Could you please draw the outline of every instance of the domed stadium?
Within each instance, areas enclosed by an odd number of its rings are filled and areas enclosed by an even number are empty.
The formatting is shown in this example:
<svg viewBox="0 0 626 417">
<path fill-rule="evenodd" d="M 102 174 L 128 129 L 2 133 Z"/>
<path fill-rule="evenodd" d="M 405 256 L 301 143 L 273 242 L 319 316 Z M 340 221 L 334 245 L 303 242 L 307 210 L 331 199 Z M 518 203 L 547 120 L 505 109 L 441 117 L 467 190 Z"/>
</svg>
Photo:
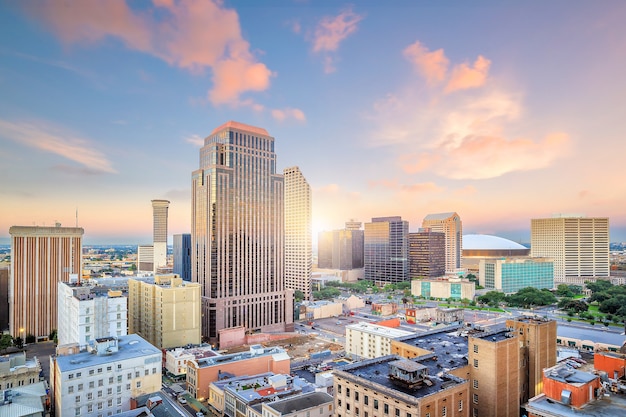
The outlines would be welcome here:
<svg viewBox="0 0 626 417">
<path fill-rule="evenodd" d="M 496 236 L 479 234 L 469 234 L 463 236 L 462 246 L 463 250 L 463 256 L 478 256 L 482 257 L 491 256 L 528 256 L 530 252 L 530 249 L 522 245 L 510 240 Z"/>
</svg>

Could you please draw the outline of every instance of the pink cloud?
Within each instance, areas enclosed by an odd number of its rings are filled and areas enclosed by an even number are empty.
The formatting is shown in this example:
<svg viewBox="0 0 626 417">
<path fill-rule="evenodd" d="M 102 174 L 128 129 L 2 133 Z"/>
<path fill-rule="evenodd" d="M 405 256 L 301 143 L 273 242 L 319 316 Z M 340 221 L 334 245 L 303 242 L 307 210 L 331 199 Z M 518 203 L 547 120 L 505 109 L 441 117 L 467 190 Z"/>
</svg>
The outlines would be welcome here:
<svg viewBox="0 0 626 417">
<path fill-rule="evenodd" d="M 443 189 L 432 182 L 428 182 L 426 183 L 418 183 L 406 185 L 402 185 L 402 190 L 409 193 L 420 193 L 439 192 Z"/>
<path fill-rule="evenodd" d="M 250 51 L 249 43 L 242 37 L 237 12 L 224 8 L 221 2 L 205 0 L 154 0 L 153 4 L 160 13 L 151 13 L 131 9 L 124 0 L 99 1 L 95 0 L 84 0 L 67 5 L 55 0 L 46 0 L 26 8 L 28 12 L 42 21 L 66 44 L 99 42 L 109 38 L 120 39 L 127 48 L 156 56 L 171 65 L 199 74 L 206 68 L 212 69 L 214 85 L 208 96 L 214 104 L 237 103 L 240 95 L 248 91 L 262 91 L 269 88 L 271 72 L 265 65 L 257 61 Z"/>
<path fill-rule="evenodd" d="M 430 84 L 434 84 L 442 81 L 445 79 L 449 63 L 448 59 L 445 55 L 443 49 L 439 49 L 435 51 L 430 51 L 418 41 L 415 42 L 404 49 L 403 54 L 413 65 L 417 71 L 423 75 Z"/>
<path fill-rule="evenodd" d="M 282 121 L 291 118 L 302 122 L 306 120 L 305 114 L 302 110 L 293 108 L 287 108 L 283 109 L 275 109 L 271 111 L 272 116 L 277 120 Z"/>
<path fill-rule="evenodd" d="M 350 9 L 344 11 L 337 16 L 331 17 L 324 17 L 319 23 L 315 31 L 313 41 L 313 52 L 336 51 L 343 40 L 356 31 L 358 22 L 362 20 L 363 16 L 356 14 Z"/>
<path fill-rule="evenodd" d="M 389 180 L 385 179 L 382 179 L 378 180 L 372 180 L 368 181 L 368 187 L 371 188 L 378 188 L 376 187 L 386 188 L 394 190 L 399 188 L 399 185 L 397 179 Z"/>
<path fill-rule="evenodd" d="M 451 74 L 445 89 L 445 92 L 450 92 L 467 89 L 480 87 L 485 84 L 491 63 L 491 61 L 479 55 L 472 68 L 468 63 L 463 63 L 454 67 Z"/>
</svg>

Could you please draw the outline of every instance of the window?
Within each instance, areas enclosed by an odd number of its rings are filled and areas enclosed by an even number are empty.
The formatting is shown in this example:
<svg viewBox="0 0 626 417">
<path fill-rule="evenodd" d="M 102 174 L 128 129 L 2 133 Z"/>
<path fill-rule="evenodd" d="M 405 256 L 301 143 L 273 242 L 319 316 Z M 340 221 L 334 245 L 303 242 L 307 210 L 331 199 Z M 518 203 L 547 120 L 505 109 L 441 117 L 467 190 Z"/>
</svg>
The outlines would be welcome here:
<svg viewBox="0 0 626 417">
<path fill-rule="evenodd" d="M 459 400 L 458 403 L 458 411 L 462 411 L 463 409 L 463 400 Z"/>
<path fill-rule="evenodd" d="M 68 393 L 71 394 L 74 392 L 74 386 L 68 386 Z"/>
<path fill-rule="evenodd" d="M 473 347 L 473 349 L 474 353 L 478 353 L 478 345 L 474 344 Z"/>
<path fill-rule="evenodd" d="M 87 400 L 92 400 L 93 398 L 93 393 L 89 392 L 88 394 L 87 392 Z"/>
<path fill-rule="evenodd" d="M 76 416 L 80 416 L 81 414 L 80 407 L 77 407 L 75 410 L 75 414 Z"/>
<path fill-rule="evenodd" d="M 112 369 L 112 367 L 111 366 L 107 366 L 107 371 L 111 371 Z"/>
<path fill-rule="evenodd" d="M 126 384 L 126 389 L 128 392 L 131 388 L 131 385 L 130 384 Z"/>
<path fill-rule="evenodd" d="M 70 380 L 74 378 L 74 374 L 72 373 L 70 374 L 68 374 L 68 379 L 70 379 Z"/>
<path fill-rule="evenodd" d="M 122 382 L 122 375 L 118 375 L 117 378 L 117 382 L 120 383 Z"/>
<path fill-rule="evenodd" d="M 90 370 L 89 371 L 89 375 L 94 375 L 94 370 L 92 369 Z"/>
<path fill-rule="evenodd" d="M 113 377 L 109 377 L 109 384 L 113 384 L 114 380 L 114 378 Z"/>
<path fill-rule="evenodd" d="M 141 386 L 141 381 L 137 381 L 136 386 L 138 388 L 142 387 Z"/>
<path fill-rule="evenodd" d="M 111 395 L 113 390 L 111 390 L 113 389 L 109 387 L 107 390 L 107 395 Z"/>
<path fill-rule="evenodd" d="M 367 405 L 369 404 L 369 397 L 366 395 L 364 395 L 364 404 Z"/>
<path fill-rule="evenodd" d="M 121 364 L 117 364 L 117 368 L 119 371 L 122 367 L 122 365 Z"/>
<path fill-rule="evenodd" d="M 478 359 L 474 359 L 474 367 L 477 368 L 478 368 Z"/>
<path fill-rule="evenodd" d="M 94 381 L 90 381 L 89 384 L 89 388 L 94 388 L 95 384 Z"/>
<path fill-rule="evenodd" d="M 90 332 L 90 326 L 86 326 L 85 328 L 85 332 L 88 333 Z"/>
<path fill-rule="evenodd" d="M 338 399 L 338 407 L 341 407 L 342 403 L 341 399 Z"/>
<path fill-rule="evenodd" d="M 132 373 L 128 373 L 127 375 L 127 379 L 129 380 L 132 379 Z"/>
<path fill-rule="evenodd" d="M 149 369 L 146 369 L 144 372 L 144 376 L 148 376 L 149 374 Z"/>
<path fill-rule="evenodd" d="M 77 387 L 78 391 L 82 391 L 83 389 L 83 384 L 81 383 L 79 383 Z"/>
<path fill-rule="evenodd" d="M 384 414 L 389 414 L 389 408 L 388 404 L 384 403 L 386 404 L 383 404 L 383 408 Z"/>
<path fill-rule="evenodd" d="M 478 380 L 474 379 L 473 382 L 473 387 L 474 389 L 478 389 Z"/>
<path fill-rule="evenodd" d="M 102 368 L 98 368 L 97 371 L 98 373 L 102 373 Z"/>
<path fill-rule="evenodd" d="M 478 417 L 478 410 L 477 408 L 473 408 L 472 411 L 472 416 L 474 417 Z"/>
<path fill-rule="evenodd" d="M 340 395 L 342 392 L 342 386 L 340 385 L 338 385 L 337 390 L 337 391 Z"/>
<path fill-rule="evenodd" d="M 395 415 L 398 417 L 400 417 L 400 409 L 396 408 L 395 411 Z"/>
<path fill-rule="evenodd" d="M 447 408 L 448 407 L 444 406 L 442 408 L 442 417 L 446 417 L 447 415 Z"/>
<path fill-rule="evenodd" d="M 477 404 L 478 402 L 478 394 L 473 394 L 473 403 Z"/>
<path fill-rule="evenodd" d="M 104 382 L 103 379 L 100 379 L 98 382 L 98 386 L 101 387 L 102 387 Z"/>
<path fill-rule="evenodd" d="M 135 373 L 135 378 L 139 378 L 140 377 L 140 373 L 141 372 L 137 371 Z"/>
<path fill-rule="evenodd" d="M 153 368 L 152 370 L 152 374 L 156 374 L 157 370 L 157 368 Z"/>
<path fill-rule="evenodd" d="M 103 391 L 101 390 L 99 390 L 97 394 L 98 397 L 101 398 L 103 394 Z"/>
<path fill-rule="evenodd" d="M 76 375 L 77 378 L 79 378 L 83 375 L 82 374 L 81 372 L 77 372 Z"/>
<path fill-rule="evenodd" d="M 378 400 L 376 399 L 374 399 L 374 409 L 378 409 Z"/>
<path fill-rule="evenodd" d="M 75 402 L 78 403 L 80 402 L 81 398 L 80 396 L 76 396 L 75 398 Z"/>
<path fill-rule="evenodd" d="M 359 401 L 359 392 L 357 391 L 355 391 L 354 395 L 355 401 Z"/>
</svg>

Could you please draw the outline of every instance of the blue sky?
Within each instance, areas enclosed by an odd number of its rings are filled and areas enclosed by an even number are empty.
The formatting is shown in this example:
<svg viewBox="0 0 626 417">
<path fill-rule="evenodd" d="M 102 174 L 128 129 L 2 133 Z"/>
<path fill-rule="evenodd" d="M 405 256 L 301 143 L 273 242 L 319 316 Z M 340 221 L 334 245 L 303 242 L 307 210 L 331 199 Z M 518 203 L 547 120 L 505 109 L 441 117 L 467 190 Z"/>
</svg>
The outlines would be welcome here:
<svg viewBox="0 0 626 417">
<path fill-rule="evenodd" d="M 151 240 L 151 199 L 170 199 L 170 234 L 190 231 L 190 173 L 198 167 L 199 143 L 216 127 L 230 119 L 265 128 L 275 138 L 279 169 L 298 164 L 313 189 L 314 232 L 341 227 L 350 217 L 367 223 L 371 217 L 401 215 L 415 231 L 427 213 L 457 211 L 467 233 L 488 233 L 528 242 L 530 219 L 560 213 L 576 213 L 611 218 L 611 241 L 626 240 L 626 186 L 622 185 L 625 138 L 626 3 L 569 1 L 498 2 L 366 1 L 351 3 L 335 1 L 106 1 L 46 1 L 0 2 L 0 240 L 6 240 L 11 225 L 75 225 L 77 212 L 87 243 L 144 243 Z"/>
</svg>

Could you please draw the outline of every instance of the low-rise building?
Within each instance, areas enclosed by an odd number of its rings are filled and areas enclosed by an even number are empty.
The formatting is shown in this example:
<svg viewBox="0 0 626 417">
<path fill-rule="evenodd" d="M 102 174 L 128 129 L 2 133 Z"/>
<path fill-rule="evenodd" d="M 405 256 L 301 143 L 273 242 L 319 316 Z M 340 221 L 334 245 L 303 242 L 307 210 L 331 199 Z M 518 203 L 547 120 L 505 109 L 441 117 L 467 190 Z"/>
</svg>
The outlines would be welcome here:
<svg viewBox="0 0 626 417">
<path fill-rule="evenodd" d="M 475 295 L 475 284 L 467 279 L 455 278 L 441 278 L 439 279 L 419 279 L 411 281 L 411 294 L 416 297 L 429 298 L 446 299 L 450 298 L 457 299 L 467 299 L 472 300 Z"/>
<path fill-rule="evenodd" d="M 578 327 L 562 326 L 558 326 L 557 329 L 556 339 L 557 345 L 566 347 L 575 348 L 581 351 L 592 352 L 606 351 L 613 352 L 619 352 L 621 347 L 626 343 L 626 336 L 620 334 L 597 329 L 583 329 Z"/>
<path fill-rule="evenodd" d="M 4 390 L 0 390 L 0 416 L 5 417 L 45 417 L 49 408 L 49 399 L 47 391 L 47 384 L 43 381 L 32 384 L 26 385 Z"/>
<path fill-rule="evenodd" d="M 343 304 L 338 302 L 333 302 L 325 300 L 318 301 L 312 302 L 305 304 L 306 311 L 305 315 L 307 320 L 319 319 L 322 318 L 337 317 L 343 313 Z"/>
<path fill-rule="evenodd" d="M 335 300 L 342 303 L 345 311 L 351 311 L 365 307 L 365 300 L 361 297 L 355 295 L 351 295 L 348 297 L 339 297 Z"/>
<path fill-rule="evenodd" d="M 438 308 L 436 312 L 436 321 L 439 323 L 444 323 L 449 324 L 447 323 L 464 322 L 464 309 L 458 308 Z"/>
<path fill-rule="evenodd" d="M 289 356 L 284 349 L 276 347 L 265 348 L 260 345 L 251 345 L 249 351 L 199 359 L 192 359 L 187 361 L 187 373 L 186 377 L 187 389 L 196 399 L 201 400 L 209 398 L 209 388 L 210 384 L 226 377 L 260 374 L 266 372 L 272 372 L 276 374 L 289 374 L 291 361 Z"/>
<path fill-rule="evenodd" d="M 530 287 L 541 289 L 550 289 L 554 288 L 554 262 L 552 258 L 532 257 L 500 257 L 496 258 L 488 258 L 480 260 L 479 284 L 488 290 L 495 290 L 504 292 L 506 294 L 512 294 L 517 292 L 523 288 Z"/>
<path fill-rule="evenodd" d="M 414 324 L 420 322 L 436 320 L 437 314 L 437 307 L 418 307 L 414 308 L 407 308 L 405 311 L 405 318 L 407 323 Z"/>
<path fill-rule="evenodd" d="M 394 303 L 371 303 L 371 310 L 372 314 L 375 314 L 383 317 L 392 315 L 398 313 L 398 305 Z"/>
<path fill-rule="evenodd" d="M 135 333 L 127 336 L 103 338 L 92 341 L 87 348 L 77 353 L 51 357 L 50 375 L 51 391 L 57 416 L 98 416 L 110 411 L 120 413 L 130 409 L 131 399 L 142 394 L 155 392 L 161 390 L 162 352 Z"/>
<path fill-rule="evenodd" d="M 391 341 L 399 337 L 413 335 L 414 333 L 403 330 L 388 327 L 364 322 L 359 323 L 346 326 L 346 334 L 345 351 L 347 355 L 359 358 L 375 358 L 391 354 Z"/>
<path fill-rule="evenodd" d="M 326 393 L 318 392 L 313 392 L 275 401 L 262 403 L 260 412 L 257 417 L 265 416 L 268 417 L 295 417 L 311 415 L 323 417 L 334 417 L 334 401 L 333 397 Z"/>
<path fill-rule="evenodd" d="M 165 354 L 166 357 L 165 362 L 165 366 L 168 376 L 177 379 L 181 378 L 184 379 L 187 372 L 187 362 L 191 360 L 197 360 L 210 357 L 220 356 L 220 354 L 212 349 L 211 346 L 194 346 L 189 348 L 181 347 L 167 350 Z"/>
<path fill-rule="evenodd" d="M 32 359 L 27 359 L 25 351 L 0 356 L 0 390 L 10 389 L 37 383 L 40 381 L 40 374 L 42 370 L 40 362 L 36 357 Z"/>
</svg>

